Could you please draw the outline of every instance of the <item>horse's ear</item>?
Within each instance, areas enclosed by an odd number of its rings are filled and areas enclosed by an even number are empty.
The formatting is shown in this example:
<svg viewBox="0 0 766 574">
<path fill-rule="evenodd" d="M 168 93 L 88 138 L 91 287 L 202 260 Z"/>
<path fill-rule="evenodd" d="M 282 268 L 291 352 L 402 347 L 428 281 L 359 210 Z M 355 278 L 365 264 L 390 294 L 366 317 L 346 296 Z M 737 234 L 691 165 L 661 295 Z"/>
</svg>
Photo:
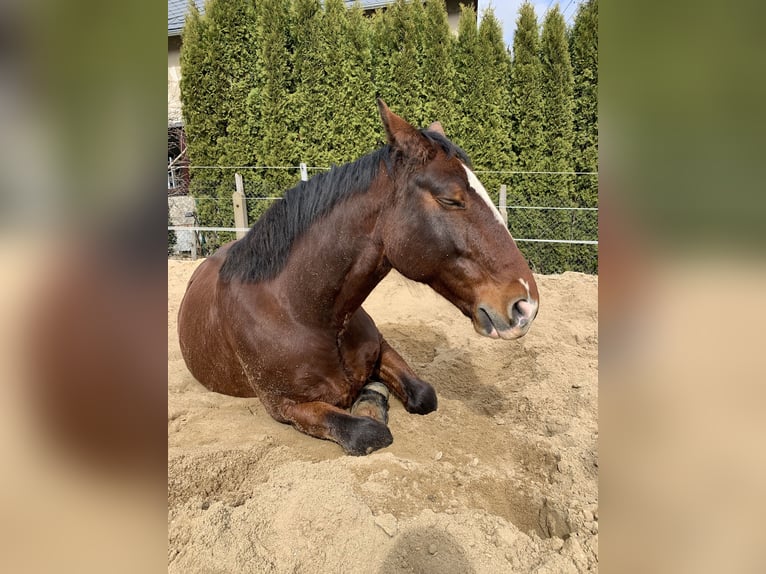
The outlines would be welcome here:
<svg viewBox="0 0 766 574">
<path fill-rule="evenodd" d="M 415 128 L 403 119 L 391 111 L 382 99 L 378 98 L 377 103 L 379 111 L 387 136 L 389 144 L 394 148 L 401 151 L 405 156 L 424 163 L 431 156 L 431 146 L 424 136 Z"/>
<path fill-rule="evenodd" d="M 446 137 L 442 124 L 438 121 L 434 121 L 429 127 L 428 130 L 431 131 L 441 134 L 441 135 Z"/>
</svg>

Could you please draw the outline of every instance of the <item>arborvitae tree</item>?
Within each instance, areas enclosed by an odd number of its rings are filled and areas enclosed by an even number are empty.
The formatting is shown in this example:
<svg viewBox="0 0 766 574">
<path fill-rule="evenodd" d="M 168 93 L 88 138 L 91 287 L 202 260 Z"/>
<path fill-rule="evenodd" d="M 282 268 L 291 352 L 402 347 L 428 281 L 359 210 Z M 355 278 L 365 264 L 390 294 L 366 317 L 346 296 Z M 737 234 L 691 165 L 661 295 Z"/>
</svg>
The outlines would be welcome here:
<svg viewBox="0 0 766 574">
<path fill-rule="evenodd" d="M 573 114 L 572 99 L 574 82 L 569 54 L 566 27 L 563 17 L 556 4 L 546 15 L 543 26 L 541 48 L 542 82 L 544 98 L 544 130 L 546 141 L 546 163 L 549 171 L 573 171 L 572 151 L 573 139 Z M 562 205 L 571 201 L 573 188 L 573 179 L 569 174 L 555 177 L 555 187 Z"/>
<path fill-rule="evenodd" d="M 574 79 L 574 122 L 575 142 L 573 154 L 575 170 L 581 172 L 596 172 L 598 166 L 598 0 L 588 0 L 579 6 L 570 37 L 570 50 Z M 597 201 L 597 176 L 576 176 L 576 199 L 578 204 L 586 206 L 595 206 Z"/>
<path fill-rule="evenodd" d="M 539 56 L 539 27 L 532 3 L 526 2 L 520 7 L 514 39 L 510 78 L 511 88 L 511 117 L 514 171 L 536 172 L 545 170 L 545 143 L 543 131 L 543 98 L 541 80 L 541 66 Z M 531 173 L 522 173 L 513 175 L 508 191 L 508 201 L 510 205 L 542 206 L 546 204 L 547 176 Z M 536 210 L 517 210 L 509 210 L 509 227 L 514 236 L 520 238 L 543 238 L 549 232 L 546 228 L 547 214 Z M 525 243 L 521 246 L 533 269 L 539 272 L 546 269 L 545 263 L 550 251 L 544 244 Z"/>
<path fill-rule="evenodd" d="M 327 150 L 327 160 L 324 165 L 331 164 L 340 164 L 353 159 L 351 150 L 356 148 L 357 138 L 366 136 L 372 139 L 371 134 L 355 134 L 351 131 L 355 117 L 359 112 L 359 106 L 373 101 L 369 71 L 369 50 L 365 53 L 363 43 L 355 47 L 362 53 L 356 53 L 350 37 L 350 29 L 347 8 L 342 0 L 325 0 L 325 14 L 323 19 L 322 33 L 324 40 L 324 76 L 321 89 L 329 96 L 324 102 L 325 116 L 327 127 L 320 144 Z"/>
<path fill-rule="evenodd" d="M 373 86 L 376 96 L 381 97 L 388 102 L 387 98 L 392 91 L 387 87 L 391 79 L 390 72 L 390 56 L 393 48 L 389 46 L 391 39 L 389 32 L 390 19 L 386 15 L 385 11 L 379 9 L 371 16 L 369 28 L 371 52 L 372 74 Z M 376 139 L 379 144 L 386 140 L 385 132 L 380 122 L 377 122 L 376 131 Z"/>
<path fill-rule="evenodd" d="M 574 75 L 574 108 L 575 144 L 573 154 L 575 170 L 579 172 L 596 172 L 598 167 L 598 0 L 589 0 L 579 6 L 570 37 L 570 52 Z M 598 203 L 598 177 L 594 175 L 576 175 L 575 180 L 575 204 L 586 207 L 596 207 Z M 576 269 L 595 274 L 598 268 L 597 249 L 593 246 L 576 246 L 573 250 L 573 263 Z M 598 235 L 598 224 L 597 211 L 577 212 L 576 239 L 596 239 Z"/>
<path fill-rule="evenodd" d="M 508 80 L 510 62 L 499 22 L 491 9 L 485 11 L 481 24 L 477 30 L 475 13 L 472 8 L 463 6 L 459 24 L 458 40 L 454 50 L 456 97 L 456 115 L 454 141 L 463 147 L 471 157 L 475 170 L 507 170 L 511 168 L 511 145 L 510 96 Z M 496 199 L 500 184 L 507 182 L 507 174 L 479 173 L 480 177 L 492 198 Z"/>
<path fill-rule="evenodd" d="M 371 75 L 371 56 L 367 24 L 359 7 L 348 10 L 342 0 L 325 0 L 323 9 L 318 0 L 296 0 L 293 18 L 295 95 L 293 104 L 297 114 L 297 129 L 300 136 L 299 146 L 301 159 L 310 165 L 321 166 L 343 163 L 355 159 L 375 146 L 374 90 Z"/>
<path fill-rule="evenodd" d="M 210 165 L 218 158 L 215 146 L 219 138 L 225 136 L 225 126 L 217 114 L 225 96 L 222 89 L 218 89 L 211 73 L 214 65 L 207 46 L 209 21 L 200 15 L 194 3 L 189 2 L 189 11 L 182 34 L 183 40 L 180 57 L 182 72 L 180 88 L 183 105 L 182 109 L 187 139 L 187 151 L 192 165 Z M 199 186 L 196 178 L 192 176 L 191 187 L 192 194 L 196 192 Z"/>
<path fill-rule="evenodd" d="M 183 40 L 180 57 L 182 73 L 180 83 L 181 98 L 183 103 L 182 111 L 187 142 L 187 152 L 191 166 L 212 166 L 216 164 L 219 154 L 217 143 L 225 134 L 225 127 L 218 114 L 225 96 L 213 78 L 212 70 L 215 64 L 208 49 L 208 37 L 209 21 L 200 15 L 194 3 L 190 2 L 182 36 Z M 218 200 L 217 195 L 222 179 L 220 171 L 205 169 L 190 169 L 189 193 L 195 198 L 197 214 L 200 222 L 206 225 L 217 225 L 222 219 L 217 212 Z"/>
<path fill-rule="evenodd" d="M 374 79 L 376 91 L 396 113 L 414 124 L 418 124 L 422 115 L 420 109 L 421 79 L 419 65 L 419 31 L 414 18 L 413 2 L 405 0 L 398 0 L 385 11 L 376 15 L 374 22 L 374 47 L 373 53 Z"/>
<path fill-rule="evenodd" d="M 453 110 L 456 97 L 454 82 L 455 74 L 455 68 L 452 58 L 452 46 L 454 39 L 450 29 L 444 0 L 430 0 L 425 6 L 425 23 L 422 30 L 423 48 L 423 59 L 421 69 L 421 76 L 423 80 L 423 90 L 425 96 L 423 110 L 423 126 L 427 125 L 436 120 L 440 120 L 449 135 L 451 133 L 454 115 Z"/>
<path fill-rule="evenodd" d="M 573 77 L 569 56 L 566 26 L 562 15 L 557 5 L 547 12 L 543 25 L 541 48 L 542 80 L 544 99 L 544 129 L 546 144 L 546 170 L 554 172 L 571 172 L 574 166 L 572 155 L 573 133 L 573 113 L 572 109 Z M 573 194 L 574 176 L 561 173 L 548 176 L 548 194 L 545 204 L 553 206 L 573 205 Z M 574 211 L 549 211 L 547 221 L 552 236 L 559 238 L 569 238 L 574 232 Z M 548 247 L 549 254 L 547 272 L 560 272 L 570 268 L 574 253 L 572 245 Z"/>
<path fill-rule="evenodd" d="M 372 77 L 372 64 L 370 23 L 364 16 L 360 5 L 356 4 L 350 9 L 345 8 L 340 0 L 335 0 L 345 14 L 341 21 L 340 38 L 342 40 L 343 54 L 340 102 L 339 117 L 336 126 L 335 138 L 343 144 L 339 146 L 338 163 L 354 160 L 375 148 L 378 122 L 375 105 L 375 89 Z"/>
<path fill-rule="evenodd" d="M 293 4 L 292 27 L 292 35 L 294 39 L 293 66 L 295 86 L 293 103 L 296 116 L 296 124 L 297 144 L 300 160 L 312 166 L 324 166 L 329 164 L 328 150 L 325 145 L 328 129 L 328 104 L 334 97 L 334 89 L 328 91 L 326 68 L 329 51 L 324 29 L 324 13 L 320 0 L 295 0 Z"/>
<path fill-rule="evenodd" d="M 503 37 L 501 25 L 491 9 L 485 9 L 479 26 L 477 52 L 478 57 L 475 66 L 475 90 L 483 97 L 473 114 L 473 120 L 477 125 L 478 140 L 472 143 L 472 158 L 476 170 L 510 170 L 512 162 L 511 124 L 510 113 L 510 91 L 507 79 L 509 75 L 510 59 Z M 481 173 L 483 182 L 493 199 L 496 201 L 500 185 L 506 182 L 507 174 Z"/>
<path fill-rule="evenodd" d="M 341 0 L 209 0 L 204 18 L 192 7 L 184 32 L 182 93 L 190 159 L 194 166 L 243 165 L 294 166 L 300 161 L 322 166 L 353 160 L 372 148 L 384 135 L 374 112 L 374 95 L 381 95 L 401 116 L 422 127 L 437 119 L 443 122 L 449 136 L 469 151 L 477 169 L 535 171 L 569 169 L 594 170 L 597 153 L 596 100 L 596 0 L 590 0 L 581 10 L 571 40 L 572 58 L 577 68 L 577 137 L 574 151 L 565 152 L 567 119 L 553 104 L 543 105 L 543 77 L 540 54 L 546 54 L 546 92 L 567 96 L 566 66 L 561 64 L 563 21 L 547 21 L 545 46 L 541 49 L 536 18 L 530 2 L 521 7 L 511 65 L 495 17 L 489 10 L 478 29 L 474 9 L 463 8 L 457 41 L 450 35 L 443 1 L 398 0 L 387 10 L 367 20 L 358 5 L 349 11 Z M 231 201 L 234 170 L 194 170 L 190 189 L 197 198 L 200 223 L 227 226 L 232 224 Z M 547 189 L 565 189 L 542 176 L 480 175 L 493 197 L 500 183 L 508 183 L 511 204 L 557 205 L 570 199 L 568 191 L 555 200 L 546 196 Z M 252 200 L 258 197 L 279 195 L 299 178 L 296 170 L 243 170 L 251 222 L 268 204 Z M 511 228 L 518 237 L 563 237 L 558 230 L 548 228 L 539 211 L 512 211 Z M 522 244 L 536 269 L 548 272 L 562 270 L 562 249 Z M 577 180 L 578 204 L 596 205 L 595 180 L 586 185 Z M 548 151 L 543 126 L 555 126 Z M 577 265 L 595 265 L 592 253 L 577 260 Z M 562 158 L 577 162 L 565 167 L 552 161 Z"/>
<path fill-rule="evenodd" d="M 424 75 L 423 71 L 425 56 L 426 15 L 424 6 L 422 0 L 403 0 L 409 3 L 409 18 L 414 28 L 414 42 L 416 71 L 413 87 L 416 91 L 412 110 L 411 123 L 416 126 L 423 127 L 432 121 L 425 116 L 425 103 L 430 96 L 427 90 L 426 83 L 428 80 Z"/>
<path fill-rule="evenodd" d="M 232 170 L 208 169 L 217 165 L 248 165 L 253 159 L 253 147 L 254 143 L 249 126 L 246 106 L 247 96 L 254 86 L 255 62 L 253 55 L 255 15 L 251 2 L 247 0 L 208 1 L 205 17 L 201 16 L 192 2 L 185 26 L 181 58 L 182 71 L 181 90 L 189 156 L 192 166 L 205 166 L 204 169 L 192 170 L 190 191 L 197 199 L 197 212 L 200 224 L 227 226 L 233 223 L 231 196 L 234 187 Z M 215 237 L 208 235 L 209 244 L 214 246 L 229 236 Z"/>
<path fill-rule="evenodd" d="M 541 66 L 539 56 L 539 32 L 536 16 L 532 4 L 526 1 L 520 8 L 516 31 L 514 37 L 511 70 L 511 112 L 514 159 L 514 169 L 521 171 L 544 171 L 543 100 L 541 81 Z M 539 205 L 539 197 L 545 188 L 545 181 L 538 176 L 527 175 L 514 178 L 513 192 L 523 201 Z"/>
<path fill-rule="evenodd" d="M 219 0 L 211 5 L 209 15 L 212 26 L 211 32 L 215 39 L 216 55 L 225 74 L 221 79 L 226 95 L 221 112 L 226 120 L 226 134 L 221 142 L 221 163 L 231 166 L 251 165 L 255 159 L 255 145 L 256 141 L 248 124 L 247 98 L 255 86 L 257 71 L 255 49 L 256 41 L 255 37 L 256 21 L 255 9 L 251 0 Z"/>
<path fill-rule="evenodd" d="M 292 40 L 289 28 L 289 0 L 259 0 L 256 4 L 257 23 L 256 28 L 256 52 L 258 67 L 258 75 L 255 87 L 248 99 L 250 124 L 257 134 L 256 159 L 259 165 L 274 166 L 293 166 L 299 163 L 296 145 L 295 118 L 292 105 L 293 83 L 291 50 Z M 284 189 L 298 181 L 299 175 L 296 171 L 271 170 L 262 174 L 263 185 L 255 192 L 261 196 L 281 195 Z"/>
<path fill-rule="evenodd" d="M 476 88 L 476 80 L 475 69 L 479 55 L 479 41 L 476 23 L 476 13 L 471 5 L 461 5 L 461 12 L 458 25 L 458 37 L 453 46 L 453 58 L 455 69 L 455 79 L 454 126 L 448 135 L 471 155 L 475 142 L 479 141 L 478 127 L 472 116 L 475 110 L 481 106 L 482 96 Z"/>
</svg>

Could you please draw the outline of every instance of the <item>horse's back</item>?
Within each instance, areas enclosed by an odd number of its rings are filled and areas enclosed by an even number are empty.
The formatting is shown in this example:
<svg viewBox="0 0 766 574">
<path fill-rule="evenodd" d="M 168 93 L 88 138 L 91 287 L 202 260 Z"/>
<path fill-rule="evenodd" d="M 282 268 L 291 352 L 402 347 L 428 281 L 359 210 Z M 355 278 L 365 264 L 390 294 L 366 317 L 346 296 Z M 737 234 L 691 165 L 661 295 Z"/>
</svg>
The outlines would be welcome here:
<svg viewBox="0 0 766 574">
<path fill-rule="evenodd" d="M 237 356 L 230 344 L 226 332 L 227 326 L 220 307 L 218 292 L 220 288 L 219 273 L 230 244 L 227 244 L 200 264 L 192 274 L 180 306 L 178 318 L 178 331 L 180 347 L 186 363 L 194 377 L 209 390 L 235 396 L 255 396 Z"/>
</svg>

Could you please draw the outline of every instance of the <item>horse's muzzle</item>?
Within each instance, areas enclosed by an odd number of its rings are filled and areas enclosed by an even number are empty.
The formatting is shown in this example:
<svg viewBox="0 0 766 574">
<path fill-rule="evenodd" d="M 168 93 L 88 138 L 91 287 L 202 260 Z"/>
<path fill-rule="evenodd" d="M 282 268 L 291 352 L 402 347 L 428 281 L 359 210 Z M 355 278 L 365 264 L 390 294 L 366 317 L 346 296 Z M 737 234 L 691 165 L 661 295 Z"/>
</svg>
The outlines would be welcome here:
<svg viewBox="0 0 766 574">
<path fill-rule="evenodd" d="M 521 298 L 508 304 L 506 316 L 499 314 L 492 306 L 481 303 L 478 307 L 473 322 L 475 330 L 481 335 L 497 339 L 512 340 L 524 336 L 527 332 L 537 314 L 538 308 L 538 303 L 531 299 Z"/>
</svg>

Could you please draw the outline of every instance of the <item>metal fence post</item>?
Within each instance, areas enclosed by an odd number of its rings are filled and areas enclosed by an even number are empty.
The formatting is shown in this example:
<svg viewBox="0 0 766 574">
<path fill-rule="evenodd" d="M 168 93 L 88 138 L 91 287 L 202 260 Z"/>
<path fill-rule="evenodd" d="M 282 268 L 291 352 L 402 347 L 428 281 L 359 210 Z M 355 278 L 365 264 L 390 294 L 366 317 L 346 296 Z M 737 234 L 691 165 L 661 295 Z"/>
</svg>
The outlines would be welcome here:
<svg viewBox="0 0 766 574">
<path fill-rule="evenodd" d="M 573 209 L 571 212 L 570 237 L 570 241 L 574 239 L 574 235 L 573 230 L 574 232 L 575 217 L 575 213 L 576 213 Z"/>
<path fill-rule="evenodd" d="M 247 216 L 247 212 L 242 175 L 238 173 L 235 173 L 235 182 L 236 190 L 232 195 L 234 215 L 234 226 L 237 228 L 248 228 Z M 245 231 L 236 231 L 236 236 L 238 240 L 244 237 L 246 233 Z"/>
<path fill-rule="evenodd" d="M 192 231 L 191 256 L 192 260 L 196 261 L 198 257 L 199 241 L 199 232 L 195 230 Z M 197 207 L 197 200 L 193 198 L 192 211 L 185 214 L 192 217 L 192 226 L 196 227 L 199 225 L 197 215 L 198 212 Z"/>
</svg>

